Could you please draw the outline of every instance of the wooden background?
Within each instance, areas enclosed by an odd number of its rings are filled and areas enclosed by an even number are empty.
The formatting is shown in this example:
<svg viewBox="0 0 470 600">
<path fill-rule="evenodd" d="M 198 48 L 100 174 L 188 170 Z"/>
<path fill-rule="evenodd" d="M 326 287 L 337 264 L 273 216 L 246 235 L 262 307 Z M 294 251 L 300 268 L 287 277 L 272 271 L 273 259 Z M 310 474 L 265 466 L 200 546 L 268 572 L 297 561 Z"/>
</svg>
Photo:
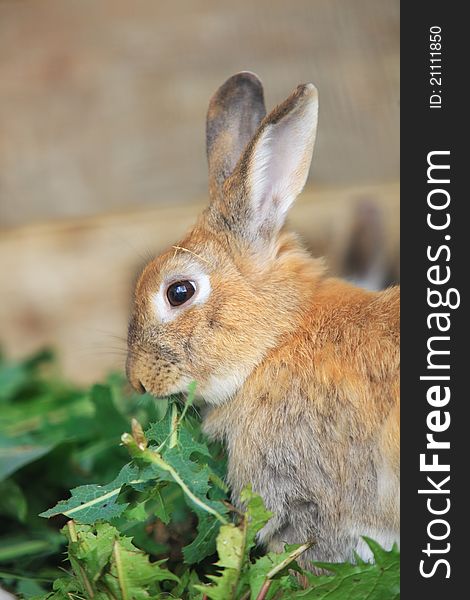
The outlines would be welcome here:
<svg viewBox="0 0 470 600">
<path fill-rule="evenodd" d="M 397 279 L 398 242 L 399 96 L 399 0 L 316 0 L 200 1 L 44 0 L 0 1 L 0 289 L 0 342 L 8 354 L 16 357 L 48 343 L 58 348 L 66 374 L 85 383 L 99 377 L 110 368 L 122 368 L 122 352 L 131 286 L 136 271 L 147 256 L 173 241 L 189 226 L 206 197 L 207 179 L 204 140 L 205 113 L 210 95 L 230 74 L 243 69 L 255 71 L 264 81 L 268 108 L 283 99 L 299 82 L 314 81 L 320 92 L 320 124 L 309 185 L 291 218 L 316 253 L 326 253 L 334 271 L 341 272 L 349 233 L 354 225 L 357 206 L 366 201 L 379 207 L 383 242 L 381 248 Z"/>
</svg>

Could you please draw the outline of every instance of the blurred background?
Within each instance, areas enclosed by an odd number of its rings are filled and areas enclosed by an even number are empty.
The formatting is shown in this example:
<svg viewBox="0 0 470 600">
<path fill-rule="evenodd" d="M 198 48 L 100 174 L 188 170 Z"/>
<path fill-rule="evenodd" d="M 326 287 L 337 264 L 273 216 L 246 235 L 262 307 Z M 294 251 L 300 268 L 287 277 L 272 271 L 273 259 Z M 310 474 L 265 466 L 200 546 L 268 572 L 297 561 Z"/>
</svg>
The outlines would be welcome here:
<svg viewBox="0 0 470 600">
<path fill-rule="evenodd" d="M 284 99 L 299 82 L 313 81 L 321 93 L 319 130 L 309 182 L 292 213 L 291 222 L 316 254 L 326 255 L 331 271 L 375 289 L 398 281 L 399 203 L 399 0 L 276 0 L 200 1 L 42 0 L 0 0 L 0 331 L 0 343 L 6 355 L 16 358 L 46 345 L 56 348 L 66 376 L 83 384 L 96 380 L 112 369 L 123 369 L 127 319 L 133 282 L 139 269 L 149 258 L 182 236 L 208 198 L 205 147 L 205 114 L 210 96 L 229 75 L 241 70 L 255 71 L 264 83 L 267 109 Z"/>
</svg>

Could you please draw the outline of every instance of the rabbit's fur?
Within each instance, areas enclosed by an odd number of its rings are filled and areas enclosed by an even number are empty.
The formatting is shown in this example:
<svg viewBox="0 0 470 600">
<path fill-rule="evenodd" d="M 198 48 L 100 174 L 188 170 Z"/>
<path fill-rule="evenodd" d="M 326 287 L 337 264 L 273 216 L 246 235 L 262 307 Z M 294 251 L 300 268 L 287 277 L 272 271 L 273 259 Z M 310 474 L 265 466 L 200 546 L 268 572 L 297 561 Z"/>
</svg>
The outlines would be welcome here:
<svg viewBox="0 0 470 600">
<path fill-rule="evenodd" d="M 189 382 L 197 380 L 199 396 L 208 404 L 203 427 L 210 436 L 224 441 L 228 450 L 228 480 L 236 503 L 243 487 L 250 483 L 274 515 L 259 537 L 272 549 L 281 549 L 284 543 L 316 542 L 302 560 L 342 561 L 354 559 L 354 550 L 367 559 L 370 555 L 360 535 L 368 535 L 388 547 L 399 538 L 399 289 L 371 292 L 327 276 L 322 262 L 310 256 L 295 235 L 284 230 L 285 214 L 304 186 L 310 164 L 316 130 L 318 103 L 316 89 L 310 84 L 299 86 L 287 100 L 265 117 L 262 85 L 252 73 L 239 73 L 224 83 L 211 100 L 206 123 L 211 203 L 186 238 L 150 263 L 138 280 L 129 331 L 128 377 L 135 388 L 159 396 L 185 391 Z M 179 307 L 170 306 L 165 292 L 170 283 L 183 280 L 192 281 L 197 291 L 187 303 Z"/>
</svg>

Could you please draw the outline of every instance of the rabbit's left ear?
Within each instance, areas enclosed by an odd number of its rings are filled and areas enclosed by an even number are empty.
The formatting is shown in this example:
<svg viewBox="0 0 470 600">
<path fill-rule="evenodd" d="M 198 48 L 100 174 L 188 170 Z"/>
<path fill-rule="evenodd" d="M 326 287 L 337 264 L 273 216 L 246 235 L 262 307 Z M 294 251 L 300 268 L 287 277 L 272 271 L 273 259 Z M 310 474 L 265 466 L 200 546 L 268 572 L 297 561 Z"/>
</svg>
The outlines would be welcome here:
<svg viewBox="0 0 470 600">
<path fill-rule="evenodd" d="M 207 113 L 206 128 L 206 142 L 209 172 L 209 182 L 210 194 L 213 199 L 220 196 L 222 187 L 225 181 L 232 173 L 243 152 L 255 133 L 261 121 L 266 113 L 262 83 L 256 75 L 250 72 L 240 72 L 229 78 L 216 92 L 211 99 Z"/>
<path fill-rule="evenodd" d="M 314 84 L 305 84 L 299 86 L 287 99 L 270 113 L 262 122 L 252 141 L 241 158 L 230 183 L 233 189 L 242 187 L 244 191 L 243 207 L 238 207 L 238 219 L 246 219 L 238 225 L 251 235 L 251 239 L 268 238 L 278 233 L 284 223 L 288 210 L 305 185 L 310 167 L 317 127 L 318 109 L 318 95 Z M 233 220 L 237 219 L 237 215 L 231 215 Z"/>
</svg>

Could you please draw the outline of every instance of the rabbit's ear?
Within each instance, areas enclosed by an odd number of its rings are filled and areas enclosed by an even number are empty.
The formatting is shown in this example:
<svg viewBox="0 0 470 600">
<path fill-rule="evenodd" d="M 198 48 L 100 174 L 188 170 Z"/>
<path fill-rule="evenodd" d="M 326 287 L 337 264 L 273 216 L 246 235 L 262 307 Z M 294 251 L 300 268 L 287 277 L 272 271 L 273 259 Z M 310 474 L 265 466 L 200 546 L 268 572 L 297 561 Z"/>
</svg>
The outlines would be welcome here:
<svg viewBox="0 0 470 600">
<path fill-rule="evenodd" d="M 243 186 L 245 198 L 244 202 L 248 204 L 240 214 L 249 216 L 243 226 L 251 233 L 251 239 L 269 238 L 277 234 L 283 225 L 289 208 L 305 185 L 310 167 L 317 126 L 318 110 L 318 95 L 314 84 L 305 84 L 299 86 L 284 102 L 277 107 L 264 119 L 251 143 L 245 152 L 233 176 L 233 182 L 229 182 L 235 187 Z"/>
<path fill-rule="evenodd" d="M 245 148 L 252 138 L 266 113 L 262 83 L 255 74 L 248 72 L 241 72 L 229 78 L 216 92 L 210 102 L 207 115 L 206 130 L 206 141 L 209 170 L 209 183 L 210 193 L 213 198 L 217 197 L 224 182 L 233 171 Z"/>
</svg>

